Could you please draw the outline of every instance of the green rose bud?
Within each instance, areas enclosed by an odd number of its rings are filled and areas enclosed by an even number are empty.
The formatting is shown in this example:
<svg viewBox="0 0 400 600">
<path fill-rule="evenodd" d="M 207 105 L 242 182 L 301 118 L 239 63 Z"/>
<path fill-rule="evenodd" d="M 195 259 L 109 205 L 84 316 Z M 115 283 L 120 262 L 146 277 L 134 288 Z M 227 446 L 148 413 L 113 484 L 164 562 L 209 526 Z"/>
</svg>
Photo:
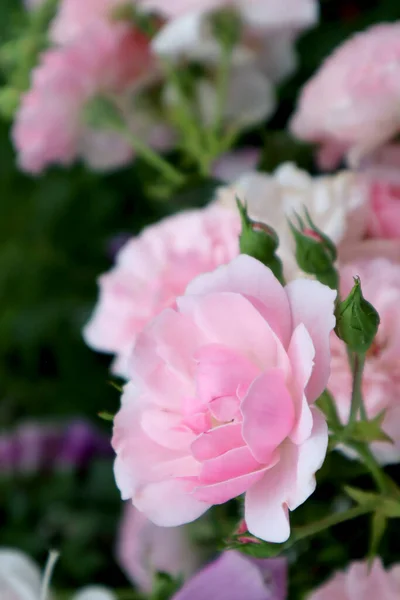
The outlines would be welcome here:
<svg viewBox="0 0 400 600">
<path fill-rule="evenodd" d="M 264 224 L 253 221 L 249 218 L 246 207 L 237 198 L 237 206 L 241 217 L 242 227 L 242 231 L 239 239 L 240 243 L 240 250 L 242 254 L 246 254 L 255 258 L 270 268 L 276 277 L 283 283 L 283 275 L 282 262 L 275 252 L 279 244 L 279 239 L 274 229 Z"/>
<path fill-rule="evenodd" d="M 346 299 L 338 304 L 336 311 L 336 326 L 335 331 L 339 338 L 345 342 L 351 351 L 361 354 L 365 354 L 372 344 L 379 327 L 380 319 L 376 310 L 362 295 L 361 283 L 359 278 L 354 278 L 355 285 Z"/>
<path fill-rule="evenodd" d="M 337 256 L 335 245 L 332 242 L 324 233 L 315 226 L 307 210 L 305 210 L 305 214 L 306 222 L 296 213 L 297 227 L 289 220 L 289 224 L 295 240 L 296 246 L 296 259 L 298 264 L 302 271 L 314 276 L 320 281 L 333 289 L 337 289 L 338 283 L 338 278 L 336 270 L 334 266 Z"/>
</svg>

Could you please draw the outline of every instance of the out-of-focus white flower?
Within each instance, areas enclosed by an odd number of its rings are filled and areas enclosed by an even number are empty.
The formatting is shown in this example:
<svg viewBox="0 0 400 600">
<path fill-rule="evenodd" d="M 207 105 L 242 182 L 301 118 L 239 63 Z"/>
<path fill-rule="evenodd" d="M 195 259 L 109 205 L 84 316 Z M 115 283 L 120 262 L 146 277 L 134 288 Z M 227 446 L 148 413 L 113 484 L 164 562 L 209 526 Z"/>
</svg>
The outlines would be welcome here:
<svg viewBox="0 0 400 600">
<path fill-rule="evenodd" d="M 282 260 L 286 277 L 290 280 L 299 273 L 295 258 L 295 247 L 293 237 L 288 224 L 288 218 L 292 220 L 296 212 L 301 216 L 306 208 L 315 224 L 320 229 L 337 244 L 344 239 L 354 238 L 358 239 L 366 226 L 367 215 L 364 207 L 366 196 L 355 175 L 347 171 L 331 176 L 313 177 L 291 163 L 284 163 L 271 175 L 255 172 L 244 174 L 232 185 L 220 188 L 217 193 L 217 201 L 226 206 L 235 206 L 237 196 L 247 204 L 250 217 L 273 227 L 279 235 L 278 254 Z"/>
<path fill-rule="evenodd" d="M 275 108 L 274 85 L 290 74 L 296 68 L 296 56 L 294 50 L 294 42 L 299 33 L 316 22 L 318 15 L 318 6 L 314 0 L 274 0 L 266 2 L 262 0 L 215 0 L 208 2 L 190 2 L 170 3 L 143 0 L 144 7 L 157 11 L 168 20 L 151 43 L 156 53 L 173 61 L 183 59 L 198 61 L 212 68 L 216 68 L 221 60 L 221 47 L 215 33 L 212 21 L 213 12 L 225 8 L 235 9 L 242 24 L 242 29 L 239 40 L 233 49 L 229 91 L 225 108 L 225 117 L 243 127 L 256 123 L 271 116 Z M 217 90 L 209 81 L 201 84 L 198 92 L 200 108 L 206 117 L 215 110 Z"/>
<path fill-rule="evenodd" d="M 40 600 L 41 595 L 42 579 L 41 573 L 39 567 L 26 555 L 22 552 L 18 550 L 10 548 L 0 548 L 0 596 L 1 600 Z M 109 590 L 101 586 L 91 586 L 82 589 L 72 596 L 71 600 L 116 600 L 116 596 Z"/>
</svg>

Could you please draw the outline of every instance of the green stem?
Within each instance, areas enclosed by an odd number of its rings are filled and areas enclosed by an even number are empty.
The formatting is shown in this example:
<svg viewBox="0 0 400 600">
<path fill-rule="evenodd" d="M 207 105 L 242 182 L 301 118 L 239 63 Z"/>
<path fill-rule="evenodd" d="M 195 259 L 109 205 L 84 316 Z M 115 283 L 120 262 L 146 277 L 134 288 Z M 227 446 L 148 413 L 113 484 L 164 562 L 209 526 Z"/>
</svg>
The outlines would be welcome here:
<svg viewBox="0 0 400 600">
<path fill-rule="evenodd" d="M 223 120 L 223 115 L 228 95 L 230 70 L 232 54 L 232 49 L 231 44 L 223 43 L 221 45 L 221 52 L 220 65 L 218 73 L 217 88 L 217 97 L 215 119 L 213 128 L 216 141 L 219 142 Z"/>
<path fill-rule="evenodd" d="M 291 537 L 290 542 L 294 543 L 302 539 L 312 536 L 336 525 L 374 511 L 376 508 L 376 504 L 366 504 L 355 507 L 343 512 L 331 515 L 313 523 L 294 529 Z"/>
<path fill-rule="evenodd" d="M 49 555 L 45 568 L 42 580 L 40 594 L 40 600 L 46 600 L 48 599 L 50 583 L 51 579 L 54 569 L 56 563 L 59 557 L 59 552 L 52 550 Z"/>
<path fill-rule="evenodd" d="M 136 136 L 126 129 L 120 129 L 119 131 L 140 157 L 142 157 L 145 161 L 156 169 L 168 180 L 175 185 L 181 185 L 185 180 L 184 175 L 164 159 L 157 153 Z"/>
<path fill-rule="evenodd" d="M 388 491 L 387 477 L 376 460 L 372 453 L 367 445 L 359 442 L 348 442 L 347 445 L 356 451 L 370 472 L 372 476 L 375 481 L 378 488 L 382 493 L 386 494 Z"/>
<path fill-rule="evenodd" d="M 362 379 L 365 359 L 364 355 L 354 354 L 353 362 L 352 366 L 353 374 L 353 382 L 351 404 L 350 414 L 349 421 L 349 425 L 353 424 L 357 420 L 359 411 L 360 411 L 363 402 L 362 397 Z"/>
<path fill-rule="evenodd" d="M 189 98 L 184 89 L 175 65 L 171 63 L 168 59 L 164 58 L 162 62 L 170 83 L 177 96 L 178 105 L 176 126 L 180 129 L 182 138 L 182 147 L 188 151 L 192 157 L 198 164 L 201 174 L 206 177 L 209 173 L 209 162 L 205 156 L 205 145 L 198 115 L 194 111 Z"/>
</svg>

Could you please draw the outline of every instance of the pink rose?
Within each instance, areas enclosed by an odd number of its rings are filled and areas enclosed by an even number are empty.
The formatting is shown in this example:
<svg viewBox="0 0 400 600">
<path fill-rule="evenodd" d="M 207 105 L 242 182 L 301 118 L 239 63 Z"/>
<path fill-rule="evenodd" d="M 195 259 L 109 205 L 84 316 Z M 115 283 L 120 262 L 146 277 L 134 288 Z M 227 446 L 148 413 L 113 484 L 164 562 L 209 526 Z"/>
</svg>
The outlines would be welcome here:
<svg viewBox="0 0 400 600">
<path fill-rule="evenodd" d="M 125 0 L 83 0 L 61 0 L 57 13 L 50 27 L 50 38 L 53 43 L 63 45 L 67 44 L 73 41 L 89 31 L 91 27 L 95 26 L 99 23 L 111 21 L 112 15 L 112 11 L 121 5 L 126 4 Z"/>
<path fill-rule="evenodd" d="M 125 387 L 121 407 L 115 418 L 112 444 L 116 453 L 115 476 L 123 498 L 132 500 L 133 504 L 158 526 L 175 526 L 195 520 L 212 505 L 221 504 L 246 492 L 244 518 L 250 533 L 266 541 L 283 542 L 290 534 L 288 510 L 293 510 L 305 501 L 315 489 L 315 473 L 323 463 L 327 446 L 327 426 L 321 413 L 312 405 L 327 385 L 330 368 L 329 335 L 335 323 L 333 312 L 336 293 L 318 282 L 305 279 L 294 281 L 284 288 L 268 268 L 249 256 L 241 255 L 228 264 L 197 278 L 188 286 L 185 296 L 178 298 L 176 308 L 166 309 L 147 326 L 138 339 L 129 363 L 131 382 Z"/>
<path fill-rule="evenodd" d="M 320 158 L 323 165 L 329 168 L 335 166 L 345 153 L 351 162 L 356 163 L 364 156 L 396 135 L 400 128 L 400 115 L 398 107 L 400 103 L 400 21 L 374 26 L 348 40 L 328 58 L 317 73 L 306 85 L 301 94 L 297 110 L 291 122 L 291 130 L 299 138 L 320 144 L 322 149 Z"/>
<path fill-rule="evenodd" d="M 119 166 L 132 159 L 132 148 L 118 133 L 90 129 L 84 125 L 84 110 L 89 101 L 98 94 L 105 94 L 114 99 L 124 113 L 125 101 L 134 102 L 130 94 L 133 85 L 138 89 L 147 79 L 153 63 L 147 38 L 139 31 L 121 24 L 113 27 L 99 23 L 85 35 L 64 48 L 50 49 L 42 55 L 40 64 L 32 73 L 32 87 L 23 97 L 14 125 L 13 136 L 20 165 L 26 171 L 38 173 L 50 164 L 69 164 L 78 157 L 84 158 L 93 168 L 104 169 Z M 144 136 L 149 135 L 150 125 L 146 126 L 146 116 L 142 114 L 131 114 L 129 109 L 127 117 L 134 132 Z"/>
<path fill-rule="evenodd" d="M 313 592 L 308 598 L 308 600 L 365 600 L 369 599 L 390 600 L 397 600 L 400 596 L 400 565 L 392 566 L 389 570 L 385 570 L 380 559 L 375 559 L 370 570 L 366 562 L 353 562 L 345 572 L 338 572 L 326 583 Z"/>
<path fill-rule="evenodd" d="M 211 204 L 207 209 L 181 212 L 145 229 L 139 236 L 131 239 L 118 254 L 115 267 L 99 278 L 100 296 L 98 305 L 84 332 L 86 342 L 94 349 L 117 354 L 113 372 L 127 377 L 127 360 L 138 335 L 147 323 L 166 307 L 174 306 L 176 297 L 182 295 L 190 281 L 197 275 L 212 270 L 236 256 L 239 251 L 238 238 L 241 226 L 238 212 Z"/>
<path fill-rule="evenodd" d="M 135 509 L 131 504 L 126 504 L 117 542 L 117 552 L 119 561 L 130 580 L 142 590 L 149 593 L 152 589 L 153 577 L 157 571 L 168 573 L 176 577 L 183 576 L 190 577 L 200 565 L 199 552 L 191 542 L 186 528 L 173 528 L 159 527 L 147 519 L 144 514 Z"/>
<path fill-rule="evenodd" d="M 392 239 L 400 239 L 400 184 L 392 184 L 387 181 L 377 181 L 371 184 L 371 203 L 372 213 L 369 228 L 370 236 L 375 238 Z"/>
<path fill-rule="evenodd" d="M 400 266 L 382 258 L 363 262 L 348 264 L 341 269 L 341 293 L 344 298 L 353 286 L 353 276 L 360 276 L 363 294 L 368 301 L 372 303 L 380 315 L 381 321 L 376 338 L 367 354 L 363 380 L 363 395 L 365 407 L 368 417 L 373 418 L 385 410 L 385 416 L 382 429 L 394 440 L 394 445 L 386 442 L 377 442 L 372 444 L 372 449 L 381 463 L 399 462 L 400 456 L 400 379 L 398 368 L 400 345 Z M 332 352 L 331 375 L 328 386 L 335 399 L 339 415 L 344 423 L 348 420 L 350 408 L 352 380 L 347 358 L 346 346 L 336 336 L 332 335 Z"/>
<path fill-rule="evenodd" d="M 342 263 L 351 262 L 355 260 L 368 259 L 376 257 L 384 257 L 400 263 L 400 181 L 399 170 L 400 158 L 399 154 L 400 146 L 392 145 L 381 148 L 364 162 L 361 172 L 357 178 L 360 192 L 364 198 L 363 219 L 360 219 L 360 215 L 355 213 L 348 230 L 350 235 L 344 236 L 339 246 L 339 258 Z"/>
</svg>

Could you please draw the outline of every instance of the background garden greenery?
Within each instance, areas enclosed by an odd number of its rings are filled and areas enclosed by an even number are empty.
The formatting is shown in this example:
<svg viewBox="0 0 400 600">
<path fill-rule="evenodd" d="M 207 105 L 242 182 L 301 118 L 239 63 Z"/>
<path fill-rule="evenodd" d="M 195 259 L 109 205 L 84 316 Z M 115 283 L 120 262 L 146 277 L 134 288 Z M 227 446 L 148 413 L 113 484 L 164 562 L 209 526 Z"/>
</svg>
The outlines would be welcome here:
<svg viewBox="0 0 400 600">
<path fill-rule="evenodd" d="M 101 410 L 116 412 L 120 394 L 109 384 L 108 357 L 97 355 L 86 347 L 81 336 L 81 330 L 97 299 L 96 277 L 110 267 L 114 249 L 121 235 L 137 233 L 144 226 L 175 210 L 205 203 L 210 199 L 216 182 L 194 176 L 189 185 L 171 200 L 161 200 L 152 188 L 155 174 L 140 161 L 126 169 L 108 175 L 92 173 L 79 165 L 69 169 L 52 169 L 41 177 L 31 178 L 18 171 L 9 138 L 9 125 L 4 118 L 0 125 L 0 426 L 6 431 L 24 420 L 61 420 L 83 415 L 108 433 L 112 426 L 99 420 L 97 413 Z M 114 559 L 115 535 L 121 510 L 121 502 L 112 477 L 112 460 L 101 459 L 83 470 L 69 470 L 26 477 L 0 476 L 0 545 L 18 546 L 43 564 L 49 546 L 58 546 L 62 554 L 54 577 L 59 588 L 73 588 L 93 581 L 120 588 L 129 586 Z M 292 142 L 282 130 L 293 109 L 298 90 L 331 51 L 352 33 L 376 22 L 400 19 L 400 4 L 394 0 L 327 0 L 322 2 L 321 24 L 299 41 L 299 69 L 292 79 L 281 86 L 279 108 L 270 123 L 242 138 L 238 145 L 259 145 L 263 147 L 262 167 L 269 170 L 284 160 L 294 160 L 313 171 L 314 166 L 310 149 Z M 365 556 L 368 544 L 368 518 L 362 518 L 325 533 L 316 539 L 301 542 L 288 554 L 293 562 L 291 577 L 292 598 L 300 598 L 303 591 L 326 575 L 332 567 L 343 566 L 350 558 Z M 320 473 L 318 492 L 294 516 L 294 522 L 303 523 L 317 518 L 332 508 L 327 502 L 346 502 L 340 488 L 349 471 L 356 485 L 364 477 L 361 466 L 331 454 Z M 0 0 L 0 44 L 4 44 L 21 18 L 22 7 L 13 0 Z M 389 531 L 382 546 L 383 556 L 390 561 L 400 560 L 399 531 Z M 221 530 L 229 532 L 230 523 L 226 513 Z"/>
</svg>

